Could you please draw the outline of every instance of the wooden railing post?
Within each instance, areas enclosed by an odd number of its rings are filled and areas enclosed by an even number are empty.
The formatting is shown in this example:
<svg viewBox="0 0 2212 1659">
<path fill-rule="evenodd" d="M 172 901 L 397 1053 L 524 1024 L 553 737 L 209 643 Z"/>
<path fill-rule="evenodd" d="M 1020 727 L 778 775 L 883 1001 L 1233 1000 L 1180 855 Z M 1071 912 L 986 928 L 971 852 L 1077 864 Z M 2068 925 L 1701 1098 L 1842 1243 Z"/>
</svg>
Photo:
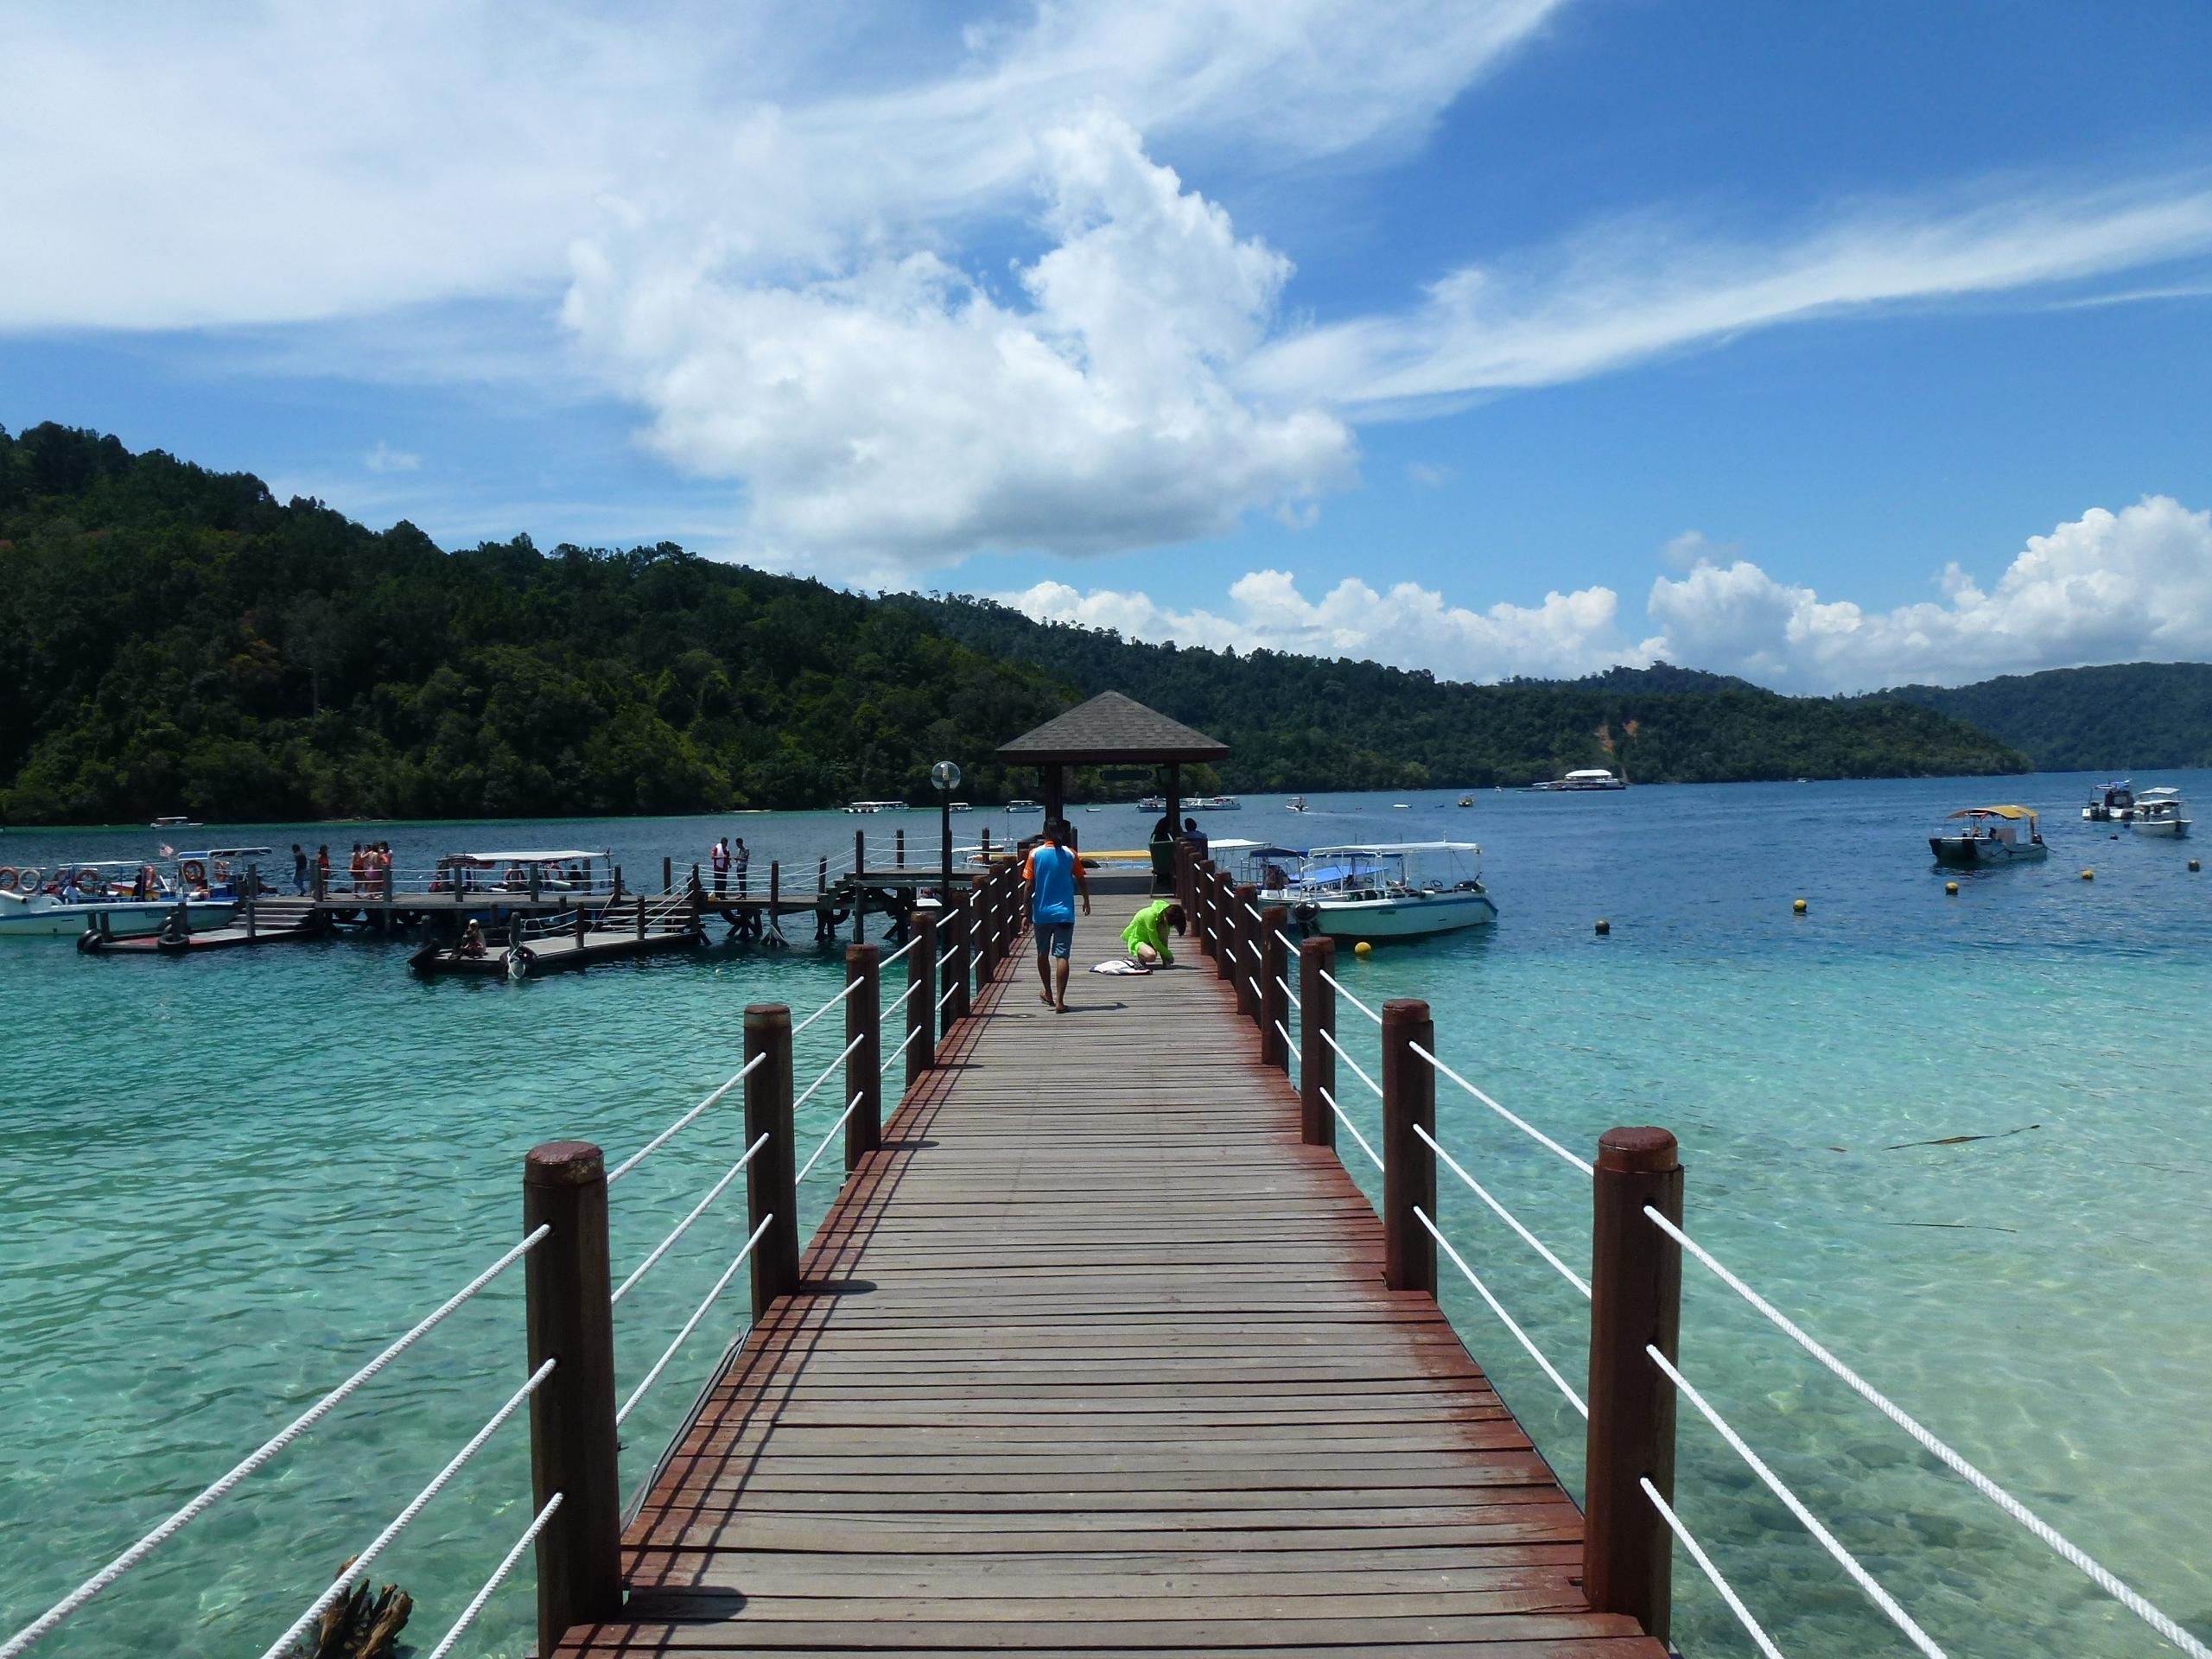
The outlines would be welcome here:
<svg viewBox="0 0 2212 1659">
<path fill-rule="evenodd" d="M 1416 1125 L 1433 1137 L 1434 1128 L 1434 1074 L 1428 1062 L 1412 1051 L 1414 1043 L 1433 1052 L 1433 1026 L 1427 1001 L 1400 999 L 1385 1001 L 1382 1010 L 1382 1156 L 1384 1162 L 1385 1284 L 1390 1289 L 1437 1292 L 1437 1262 L 1434 1241 L 1414 1212 L 1416 1207 L 1433 1221 L 1436 1214 L 1434 1158 L 1429 1147 L 1414 1131 Z"/>
<path fill-rule="evenodd" d="M 995 883 L 992 874 L 987 873 L 972 878 L 969 911 L 975 920 L 972 951 L 976 966 L 976 982 L 979 988 L 989 981 L 995 970 L 996 957 Z"/>
<path fill-rule="evenodd" d="M 1236 885 L 1232 890 L 1230 938 L 1233 940 L 1234 980 L 1239 1012 L 1257 1025 L 1262 1018 L 1262 998 L 1259 988 L 1260 960 L 1258 949 L 1259 926 L 1255 914 L 1257 895 L 1257 887 L 1249 883 Z"/>
<path fill-rule="evenodd" d="M 575 937 L 579 946 L 584 943 L 587 929 L 586 898 L 580 893 L 575 901 Z"/>
<path fill-rule="evenodd" d="M 663 892 L 664 895 L 674 893 L 672 856 L 664 855 L 663 860 L 664 870 Z M 533 880 L 537 868 L 533 867 Z"/>
<path fill-rule="evenodd" d="M 948 895 L 943 913 L 944 926 L 944 950 L 952 953 L 943 975 L 939 995 L 947 996 L 940 1031 L 949 1036 L 957 1022 L 969 1012 L 969 917 L 967 907 L 973 891 L 956 888 Z"/>
<path fill-rule="evenodd" d="M 849 1172 L 880 1143 L 881 1012 L 880 951 L 874 944 L 856 944 L 848 947 L 845 958 L 848 983 L 852 986 L 845 1000 L 847 1044 L 855 1046 L 847 1059 L 843 1099 L 849 1103 L 859 1097 L 845 1123 L 844 1166 Z"/>
<path fill-rule="evenodd" d="M 1675 1136 L 1656 1128 L 1617 1128 L 1600 1137 L 1593 1178 L 1593 1225 L 1584 1555 L 1584 1586 L 1593 1611 L 1630 1615 L 1654 1637 L 1666 1642 L 1670 1629 L 1672 1541 L 1669 1528 L 1639 1487 L 1646 1478 L 1671 1505 L 1673 1500 L 1676 1406 L 1675 1389 L 1644 1351 L 1652 1345 L 1672 1361 L 1678 1357 L 1681 1281 L 1681 1247 L 1642 1213 L 1647 1205 L 1678 1225 L 1682 1217 L 1683 1177 Z"/>
<path fill-rule="evenodd" d="M 555 1141 L 535 1147 L 524 1157 L 522 1223 L 526 1235 L 545 1225 L 549 1235 L 525 1257 L 526 1343 L 531 1373 L 550 1358 L 556 1363 L 529 1401 L 534 1505 L 541 1509 L 558 1491 L 563 1503 L 536 1541 L 538 1651 L 552 1653 L 573 1625 L 615 1619 L 624 1605 L 620 1554 L 620 1490 L 605 1165 L 600 1147 L 579 1141 Z"/>
<path fill-rule="evenodd" d="M 1288 952 L 1284 936 L 1289 922 L 1288 910 L 1281 906 L 1263 910 L 1259 925 L 1261 952 L 1261 1053 L 1263 1065 L 1287 1073 L 1290 1063 L 1290 1041 L 1287 1035 L 1290 1006 L 1287 988 Z"/>
<path fill-rule="evenodd" d="M 1300 948 L 1301 1140 L 1307 1145 L 1335 1146 L 1336 1118 L 1323 1094 L 1336 1096 L 1336 1055 L 1325 1039 L 1336 1035 L 1337 991 L 1329 978 L 1335 963 L 1335 942 L 1324 935 L 1304 938 Z"/>
<path fill-rule="evenodd" d="M 906 837 L 903 827 L 896 830 L 894 835 L 895 854 L 895 863 L 897 868 L 903 869 L 906 865 Z"/>
<path fill-rule="evenodd" d="M 906 1003 L 906 1021 L 909 1040 L 906 1052 L 906 1084 L 911 1089 L 933 1065 L 937 975 L 934 968 L 938 953 L 936 917 L 932 912 L 917 910 L 910 914 L 910 931 L 913 942 L 908 956 L 910 992 Z"/>
<path fill-rule="evenodd" d="M 792 1034 L 789 1007 L 783 1005 L 751 1005 L 744 1013 L 744 1058 L 749 1065 L 758 1055 L 767 1058 L 745 1077 L 744 1103 L 746 1146 L 750 1147 L 765 1134 L 769 1139 L 747 1166 L 748 1235 L 768 1221 L 750 1259 L 754 1324 L 763 1321 L 776 1299 L 797 1289 L 798 1257 L 793 1135 Z"/>
</svg>

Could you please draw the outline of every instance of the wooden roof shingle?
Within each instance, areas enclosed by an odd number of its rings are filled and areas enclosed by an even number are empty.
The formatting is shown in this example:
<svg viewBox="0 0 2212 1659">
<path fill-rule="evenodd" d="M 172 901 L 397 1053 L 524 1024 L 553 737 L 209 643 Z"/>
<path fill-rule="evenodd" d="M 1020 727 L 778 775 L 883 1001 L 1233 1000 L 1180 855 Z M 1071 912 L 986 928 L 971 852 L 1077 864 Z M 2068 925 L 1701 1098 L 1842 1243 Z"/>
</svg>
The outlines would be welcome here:
<svg viewBox="0 0 2212 1659">
<path fill-rule="evenodd" d="M 1228 747 L 1118 692 L 1106 690 L 998 748 L 995 753 L 1001 761 L 1021 765 L 1057 763 L 1075 765 L 1133 764 L 1218 760 L 1229 755 Z"/>
</svg>

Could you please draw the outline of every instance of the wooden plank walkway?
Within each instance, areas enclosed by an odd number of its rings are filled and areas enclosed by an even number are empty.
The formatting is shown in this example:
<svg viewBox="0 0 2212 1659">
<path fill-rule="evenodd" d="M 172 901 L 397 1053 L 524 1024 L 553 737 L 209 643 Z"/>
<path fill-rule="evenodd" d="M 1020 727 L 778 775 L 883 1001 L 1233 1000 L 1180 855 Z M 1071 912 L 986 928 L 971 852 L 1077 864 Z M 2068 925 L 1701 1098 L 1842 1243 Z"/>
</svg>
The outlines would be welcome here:
<svg viewBox="0 0 2212 1659">
<path fill-rule="evenodd" d="M 1663 1659 L 1630 1619 L 1590 1612 L 1579 1586 L 1581 1517 L 1427 1295 L 1382 1287 L 1380 1224 L 1331 1150 L 1300 1144 L 1294 1094 L 1268 1071 L 1207 962 L 1139 979 L 1086 976 L 1140 900 L 1112 894 L 1077 931 L 1077 970 L 1066 1016 L 1041 1007 L 1027 950 L 1001 976 L 844 1189 L 803 1263 L 803 1287 L 747 1337 L 662 1469 L 624 1541 L 629 1621 L 574 1630 L 558 1650 L 571 1659 L 731 1651 L 764 1653 L 1349 1654 Z"/>
</svg>

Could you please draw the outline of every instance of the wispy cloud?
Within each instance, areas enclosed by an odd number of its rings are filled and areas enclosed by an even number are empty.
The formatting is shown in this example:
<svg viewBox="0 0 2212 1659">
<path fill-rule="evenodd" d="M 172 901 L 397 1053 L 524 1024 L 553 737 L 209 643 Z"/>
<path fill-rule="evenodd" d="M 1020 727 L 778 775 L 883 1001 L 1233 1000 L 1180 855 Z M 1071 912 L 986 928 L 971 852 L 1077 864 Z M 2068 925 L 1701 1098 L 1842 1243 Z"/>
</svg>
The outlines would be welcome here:
<svg viewBox="0 0 2212 1659">
<path fill-rule="evenodd" d="M 373 473 L 411 473 L 419 470 L 422 461 L 420 455 L 414 453 L 392 449 L 380 439 L 363 460 L 364 467 Z"/>
<path fill-rule="evenodd" d="M 2193 177 L 2125 188 L 1988 188 L 1944 199 L 1851 207 L 1787 236 L 1758 238 L 1707 232 L 1656 214 L 1592 226 L 1561 244 L 1487 266 L 1465 266 L 1433 283 L 1421 303 L 1404 311 L 1345 319 L 1276 340 L 1246 365 L 1240 383 L 1249 391 L 1295 401 L 1318 398 L 1368 418 L 1427 413 L 1487 394 L 1581 379 L 1760 329 L 1884 306 L 1961 299 L 2087 280 L 2212 251 L 2212 190 Z"/>
</svg>

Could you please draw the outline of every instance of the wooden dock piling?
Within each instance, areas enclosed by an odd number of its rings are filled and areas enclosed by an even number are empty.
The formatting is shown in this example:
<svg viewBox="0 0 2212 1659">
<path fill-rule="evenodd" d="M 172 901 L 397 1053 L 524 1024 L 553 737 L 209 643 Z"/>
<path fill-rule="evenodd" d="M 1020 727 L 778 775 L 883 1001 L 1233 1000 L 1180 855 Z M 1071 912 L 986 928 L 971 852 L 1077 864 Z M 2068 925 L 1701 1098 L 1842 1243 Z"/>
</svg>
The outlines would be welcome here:
<svg viewBox="0 0 2212 1659">
<path fill-rule="evenodd" d="M 1416 1209 L 1433 1220 L 1437 1211 L 1433 1152 L 1415 1131 L 1416 1126 L 1433 1137 L 1435 1072 L 1413 1048 L 1414 1044 L 1433 1052 L 1434 1033 L 1427 1002 L 1416 1000 L 1391 1000 L 1382 1009 L 1382 1157 L 1384 1166 L 1384 1280 L 1389 1289 L 1437 1293 L 1437 1255 L 1433 1239 L 1414 1212 Z"/>
<path fill-rule="evenodd" d="M 1262 1064 L 1287 1074 L 1290 1064 L 1288 971 L 1288 949 L 1284 940 L 1290 917 L 1287 908 L 1278 906 L 1263 910 L 1259 925 L 1261 952 L 1261 999 L 1260 1020 Z"/>
<path fill-rule="evenodd" d="M 550 1655 L 569 1627 L 618 1617 L 625 1599 L 620 1552 L 620 1510 L 605 1165 L 599 1147 L 580 1141 L 554 1141 L 534 1147 L 524 1160 L 523 1224 L 525 1236 L 543 1225 L 549 1234 L 524 1259 L 527 1357 L 532 1373 L 550 1358 L 556 1366 L 529 1401 L 534 1501 L 540 1509 L 558 1492 L 563 1503 L 537 1540 L 538 1648 Z"/>
<path fill-rule="evenodd" d="M 876 1148 L 880 1140 L 880 951 L 874 944 L 856 944 L 848 946 L 845 956 L 847 983 L 851 988 L 845 999 L 845 1033 L 850 1051 L 846 1060 L 843 1099 L 853 1105 L 846 1122 L 843 1151 L 844 1166 L 849 1172 L 857 1167 L 864 1155 Z"/>
<path fill-rule="evenodd" d="M 911 1090 L 934 1065 L 937 990 L 936 959 L 938 955 L 935 912 L 918 910 L 910 914 L 909 927 L 912 943 L 908 954 L 909 992 L 906 1003 L 907 1042 L 906 1048 L 905 1082 Z"/>
<path fill-rule="evenodd" d="M 789 1294 L 798 1283 L 798 1240 L 794 1147 L 791 1020 L 786 1005 L 748 1005 L 744 1013 L 744 1058 L 750 1066 L 758 1056 L 766 1058 L 744 1078 L 745 1145 L 750 1147 L 765 1135 L 768 1139 L 747 1167 L 748 1230 L 766 1226 L 749 1260 L 754 1321 L 763 1320 L 777 1298 Z"/>
<path fill-rule="evenodd" d="M 1300 1075 L 1302 1140 L 1306 1145 L 1335 1146 L 1336 1119 L 1327 1103 L 1336 1093 L 1335 1054 L 1327 1039 L 1336 1035 L 1336 988 L 1331 982 L 1335 963 L 1335 941 L 1323 935 L 1302 939 L 1300 950 Z"/>
<path fill-rule="evenodd" d="M 1670 1632 L 1673 1540 L 1669 1529 L 1640 1489 L 1646 1478 L 1670 1504 L 1674 1499 L 1676 1397 L 1672 1382 L 1649 1361 L 1646 1346 L 1678 1359 L 1681 1287 L 1681 1247 L 1643 1214 L 1647 1205 L 1679 1226 L 1682 1216 L 1683 1178 L 1675 1137 L 1662 1128 L 1623 1127 L 1601 1137 L 1592 1183 L 1593 1221 L 1586 1483 L 1585 1584 L 1592 1608 L 1630 1615 L 1662 1641 Z"/>
</svg>

